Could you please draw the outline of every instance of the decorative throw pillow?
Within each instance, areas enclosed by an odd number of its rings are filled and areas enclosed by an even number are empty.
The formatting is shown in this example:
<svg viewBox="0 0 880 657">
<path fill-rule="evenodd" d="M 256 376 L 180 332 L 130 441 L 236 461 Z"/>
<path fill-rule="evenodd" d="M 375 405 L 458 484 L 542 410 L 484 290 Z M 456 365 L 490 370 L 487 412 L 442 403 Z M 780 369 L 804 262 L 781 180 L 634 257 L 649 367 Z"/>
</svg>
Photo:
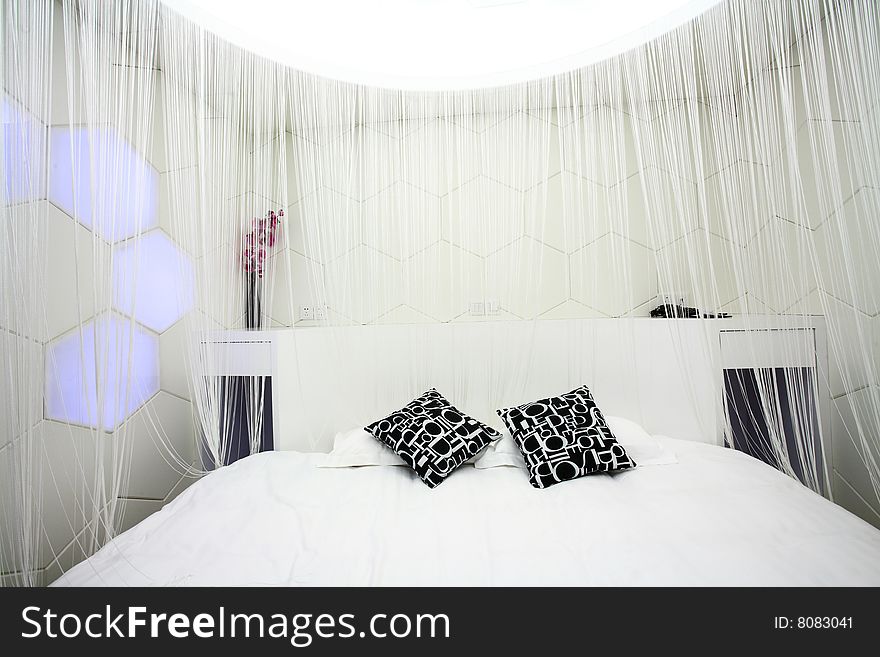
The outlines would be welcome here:
<svg viewBox="0 0 880 657">
<path fill-rule="evenodd" d="M 598 472 L 607 472 L 631 468 L 636 465 L 608 427 L 588 388 L 582 386 L 568 393 L 497 411 L 505 423 L 523 455 L 529 474 L 529 481 L 532 486 L 542 488 L 567 480 Z"/>
<path fill-rule="evenodd" d="M 497 431 L 458 410 L 433 387 L 396 412 L 365 427 L 366 431 L 396 452 L 429 487 L 433 488 L 443 482 L 445 478 L 466 461 L 477 454 L 500 435 Z"/>
</svg>

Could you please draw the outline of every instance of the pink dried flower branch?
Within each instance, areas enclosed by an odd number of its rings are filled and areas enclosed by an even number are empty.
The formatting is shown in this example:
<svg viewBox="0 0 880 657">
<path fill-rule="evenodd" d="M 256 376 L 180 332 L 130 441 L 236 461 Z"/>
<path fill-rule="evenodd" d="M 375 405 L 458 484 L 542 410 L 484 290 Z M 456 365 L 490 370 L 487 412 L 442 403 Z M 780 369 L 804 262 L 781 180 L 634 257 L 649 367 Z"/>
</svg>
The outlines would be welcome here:
<svg viewBox="0 0 880 657">
<path fill-rule="evenodd" d="M 244 271 L 249 274 L 255 274 L 262 279 L 264 267 L 267 256 L 267 248 L 272 249 L 276 242 L 278 232 L 281 228 L 281 219 L 284 215 L 283 209 L 279 209 L 277 213 L 270 209 L 265 218 L 253 218 L 252 223 L 252 229 L 245 235 L 243 240 L 244 244 L 241 255 L 241 264 Z"/>
</svg>

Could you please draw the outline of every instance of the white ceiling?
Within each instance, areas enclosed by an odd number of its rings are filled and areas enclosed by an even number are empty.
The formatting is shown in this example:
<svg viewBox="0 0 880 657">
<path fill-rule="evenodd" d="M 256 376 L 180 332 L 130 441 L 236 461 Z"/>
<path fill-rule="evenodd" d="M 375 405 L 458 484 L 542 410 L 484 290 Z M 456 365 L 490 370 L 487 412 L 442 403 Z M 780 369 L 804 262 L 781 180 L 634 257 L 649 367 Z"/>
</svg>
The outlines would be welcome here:
<svg viewBox="0 0 880 657">
<path fill-rule="evenodd" d="M 460 89 L 500 85 L 576 69 L 623 52 L 694 18 L 721 0 L 161 0 L 176 11 L 239 46 L 301 70 L 336 79 L 375 86 L 409 89 Z"/>
</svg>

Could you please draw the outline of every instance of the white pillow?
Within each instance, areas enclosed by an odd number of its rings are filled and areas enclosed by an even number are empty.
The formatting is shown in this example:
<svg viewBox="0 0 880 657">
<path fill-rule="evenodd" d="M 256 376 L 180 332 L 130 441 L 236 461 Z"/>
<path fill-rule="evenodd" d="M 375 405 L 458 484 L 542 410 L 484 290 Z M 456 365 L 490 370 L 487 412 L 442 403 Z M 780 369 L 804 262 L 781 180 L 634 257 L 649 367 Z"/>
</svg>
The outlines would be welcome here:
<svg viewBox="0 0 880 657">
<path fill-rule="evenodd" d="M 638 424 L 627 419 L 613 416 L 606 416 L 606 422 L 614 435 L 638 466 L 645 466 L 669 464 L 678 462 L 674 453 L 664 447 Z M 509 466 L 516 467 L 525 467 L 521 453 L 509 432 L 504 430 L 501 439 L 487 449 L 474 463 L 475 468 L 480 469 Z"/>
<path fill-rule="evenodd" d="M 664 447 L 643 428 L 639 424 L 624 418 L 613 416 L 606 416 L 605 420 L 615 437 L 635 462 L 637 466 L 664 465 L 678 462 L 674 453 Z"/>
<path fill-rule="evenodd" d="M 370 433 L 359 427 L 345 432 L 337 433 L 334 439 L 334 445 L 332 450 L 323 461 L 317 463 L 318 467 L 336 468 L 370 466 L 402 466 L 406 465 L 396 453 L 378 441 Z"/>
<path fill-rule="evenodd" d="M 504 429 L 502 432 L 502 438 L 486 448 L 482 454 L 474 461 L 474 467 L 478 469 L 485 469 L 497 467 L 518 467 L 525 468 L 525 464 L 523 458 L 519 449 L 508 430 Z"/>
</svg>

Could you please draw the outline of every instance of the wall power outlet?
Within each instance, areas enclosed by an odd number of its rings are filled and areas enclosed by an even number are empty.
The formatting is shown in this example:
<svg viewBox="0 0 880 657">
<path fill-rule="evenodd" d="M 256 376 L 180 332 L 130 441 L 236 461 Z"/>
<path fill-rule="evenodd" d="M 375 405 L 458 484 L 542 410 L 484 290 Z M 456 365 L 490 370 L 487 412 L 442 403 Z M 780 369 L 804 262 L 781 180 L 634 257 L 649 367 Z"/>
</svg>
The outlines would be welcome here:
<svg viewBox="0 0 880 657">
<path fill-rule="evenodd" d="M 299 320 L 316 321 L 325 321 L 328 317 L 328 306 L 325 304 L 317 304 L 315 305 L 303 305 L 299 307 Z"/>
<path fill-rule="evenodd" d="M 481 301 L 472 301 L 469 305 L 469 314 L 475 316 L 481 316 L 486 314 L 485 302 Z"/>
</svg>

